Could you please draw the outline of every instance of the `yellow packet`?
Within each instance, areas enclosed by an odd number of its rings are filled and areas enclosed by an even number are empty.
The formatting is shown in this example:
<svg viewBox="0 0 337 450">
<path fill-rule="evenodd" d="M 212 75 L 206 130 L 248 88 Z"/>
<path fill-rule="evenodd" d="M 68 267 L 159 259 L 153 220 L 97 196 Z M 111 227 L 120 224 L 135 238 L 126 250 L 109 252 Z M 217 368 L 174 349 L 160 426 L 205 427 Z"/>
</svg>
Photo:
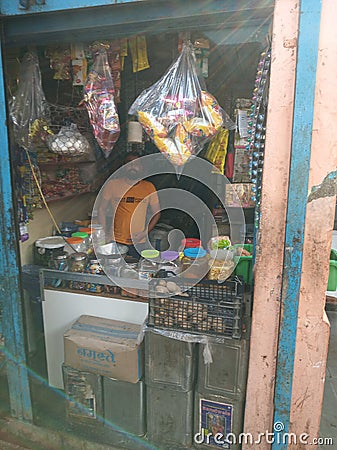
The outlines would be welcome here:
<svg viewBox="0 0 337 450">
<path fill-rule="evenodd" d="M 148 60 L 147 52 L 146 39 L 144 35 L 139 35 L 141 36 L 137 36 L 129 38 L 129 45 L 130 47 L 133 66 L 133 72 L 138 72 L 149 68 L 150 66 Z"/>
</svg>

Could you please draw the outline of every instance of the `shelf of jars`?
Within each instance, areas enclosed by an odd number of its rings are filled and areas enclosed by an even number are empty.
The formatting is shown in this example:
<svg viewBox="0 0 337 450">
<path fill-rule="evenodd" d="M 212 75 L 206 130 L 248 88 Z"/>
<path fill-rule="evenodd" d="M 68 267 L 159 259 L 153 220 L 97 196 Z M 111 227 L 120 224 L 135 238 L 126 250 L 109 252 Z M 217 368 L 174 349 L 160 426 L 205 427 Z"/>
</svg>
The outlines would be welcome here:
<svg viewBox="0 0 337 450">
<path fill-rule="evenodd" d="M 114 281 L 104 274 L 93 274 L 89 273 L 64 271 L 44 268 L 41 267 L 39 272 L 40 274 L 40 280 L 41 298 L 44 299 L 44 290 L 46 289 L 67 291 L 77 293 L 81 293 L 117 298 L 136 298 L 140 301 L 147 301 L 149 286 L 149 281 L 120 277 Z"/>
</svg>

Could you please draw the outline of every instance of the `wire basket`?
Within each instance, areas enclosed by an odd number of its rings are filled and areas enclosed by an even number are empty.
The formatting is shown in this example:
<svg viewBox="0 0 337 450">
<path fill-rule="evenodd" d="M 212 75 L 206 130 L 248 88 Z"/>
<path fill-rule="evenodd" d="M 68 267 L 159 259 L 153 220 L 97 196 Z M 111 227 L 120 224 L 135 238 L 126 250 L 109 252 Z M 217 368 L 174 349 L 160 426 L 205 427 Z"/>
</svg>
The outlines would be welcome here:
<svg viewBox="0 0 337 450">
<path fill-rule="evenodd" d="M 85 107 L 76 107 L 60 105 L 53 104 L 49 103 L 50 114 L 51 122 L 50 127 L 55 134 L 60 130 L 62 126 L 72 123 L 76 124 L 79 131 L 83 133 L 92 131 L 87 111 Z"/>
<path fill-rule="evenodd" d="M 171 297 L 162 297 L 158 296 L 157 286 L 162 286 L 163 280 L 157 279 L 151 280 L 149 287 L 149 312 L 147 326 L 178 331 L 189 332 L 194 334 L 217 335 L 240 340 L 242 331 L 244 284 L 241 278 L 236 277 L 220 284 L 216 281 L 203 281 L 193 286 L 184 281 L 179 282 L 179 287 L 182 293 Z"/>
</svg>

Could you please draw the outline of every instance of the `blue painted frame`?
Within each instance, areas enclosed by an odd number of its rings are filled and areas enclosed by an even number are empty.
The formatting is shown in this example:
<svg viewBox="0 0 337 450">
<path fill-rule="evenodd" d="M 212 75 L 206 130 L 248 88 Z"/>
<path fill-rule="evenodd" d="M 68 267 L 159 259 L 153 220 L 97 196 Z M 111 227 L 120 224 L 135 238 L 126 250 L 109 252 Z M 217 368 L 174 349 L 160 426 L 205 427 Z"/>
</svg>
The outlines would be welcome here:
<svg viewBox="0 0 337 450">
<path fill-rule="evenodd" d="M 313 121 L 319 34 L 320 30 L 321 0 L 300 0 L 300 16 L 295 96 L 294 117 L 292 135 L 292 148 L 289 183 L 287 218 L 284 257 L 284 265 L 281 304 L 281 312 L 275 392 L 274 432 L 281 431 L 274 438 L 272 450 L 284 450 L 288 448 L 287 443 L 283 443 L 282 435 L 289 432 L 293 374 L 295 353 L 298 312 L 302 264 L 304 235 L 308 189 Z"/>
<path fill-rule="evenodd" d="M 30 421 L 32 420 L 32 409 L 28 376 L 26 361 L 21 292 L 18 253 L 18 235 L 13 205 L 13 196 L 8 139 L 4 77 L 2 57 L 0 52 L 0 156 L 0 242 L 1 246 L 0 267 L 0 292 L 2 297 L 3 317 L 2 329 L 5 340 L 5 353 L 11 412 L 13 416 Z"/>
</svg>

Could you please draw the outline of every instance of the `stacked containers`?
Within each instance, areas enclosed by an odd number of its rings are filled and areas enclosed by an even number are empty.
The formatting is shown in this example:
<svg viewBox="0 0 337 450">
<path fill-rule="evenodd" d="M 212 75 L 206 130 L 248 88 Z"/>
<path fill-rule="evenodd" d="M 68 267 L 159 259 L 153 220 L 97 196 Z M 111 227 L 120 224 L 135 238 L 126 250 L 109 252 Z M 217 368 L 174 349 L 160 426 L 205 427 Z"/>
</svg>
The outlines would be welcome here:
<svg viewBox="0 0 337 450">
<path fill-rule="evenodd" d="M 145 378 L 147 393 L 147 420 L 148 440 L 165 445 L 171 445 L 175 448 L 182 446 L 188 447 L 192 446 L 193 420 L 193 401 L 196 371 L 196 344 L 175 339 L 147 330 L 145 336 Z"/>
<path fill-rule="evenodd" d="M 248 360 L 248 346 L 249 342 L 245 339 L 239 340 L 226 340 L 224 344 L 218 343 L 210 338 L 210 344 L 213 362 L 208 364 L 204 363 L 203 357 L 204 345 L 200 344 L 199 351 L 199 357 L 198 372 L 194 403 L 195 410 L 194 423 L 194 435 L 201 448 L 229 448 L 233 450 L 238 450 L 240 446 L 237 439 L 242 431 Z M 227 436 L 231 442 L 225 441 Z"/>
</svg>

